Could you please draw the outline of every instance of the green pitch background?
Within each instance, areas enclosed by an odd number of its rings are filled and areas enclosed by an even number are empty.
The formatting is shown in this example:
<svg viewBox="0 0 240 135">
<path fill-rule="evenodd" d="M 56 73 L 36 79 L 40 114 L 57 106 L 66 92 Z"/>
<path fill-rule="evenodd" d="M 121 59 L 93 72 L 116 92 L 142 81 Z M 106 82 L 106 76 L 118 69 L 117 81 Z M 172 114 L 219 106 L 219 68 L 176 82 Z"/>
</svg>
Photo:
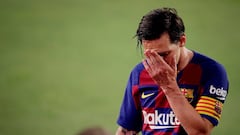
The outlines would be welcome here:
<svg viewBox="0 0 240 135">
<path fill-rule="evenodd" d="M 99 125 L 114 133 L 117 127 L 116 122 L 124 90 L 130 71 L 141 59 L 140 51 L 136 47 L 136 41 L 133 37 L 140 19 L 145 13 L 154 8 L 166 6 L 175 7 L 184 20 L 186 26 L 187 42 L 187 47 L 205 54 L 217 60 L 224 65 L 228 73 L 230 82 L 230 92 L 225 104 L 220 125 L 214 129 L 213 135 L 233 135 L 240 132 L 239 123 L 240 119 L 239 98 L 240 79 L 239 75 L 240 63 L 239 65 L 240 36 L 239 29 L 240 19 L 240 0 L 203 0 L 199 1 L 193 0 L 118 0 L 6 0 L 0 0 L 0 135 L 70 135 L 90 126 Z"/>
</svg>

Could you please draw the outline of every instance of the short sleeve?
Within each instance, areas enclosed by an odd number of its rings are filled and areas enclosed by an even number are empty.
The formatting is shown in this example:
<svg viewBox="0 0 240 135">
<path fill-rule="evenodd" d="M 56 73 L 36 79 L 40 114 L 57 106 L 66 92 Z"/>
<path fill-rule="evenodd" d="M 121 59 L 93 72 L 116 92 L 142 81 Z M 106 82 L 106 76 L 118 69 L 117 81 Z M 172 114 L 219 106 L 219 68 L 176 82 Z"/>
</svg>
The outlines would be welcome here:
<svg viewBox="0 0 240 135">
<path fill-rule="evenodd" d="M 224 102 L 225 102 L 228 92 L 229 84 L 226 72 L 222 65 L 215 63 L 210 63 L 212 64 L 208 64 L 203 73 L 203 92 L 196 106 L 196 109 L 199 114 L 203 117 L 207 119 L 215 126 L 218 124 L 219 120 L 220 120 Z"/>
<path fill-rule="evenodd" d="M 117 122 L 120 126 L 129 130 L 138 131 L 140 131 L 142 126 L 142 116 L 140 108 L 138 107 L 139 105 L 136 98 L 139 96 L 137 96 L 138 92 L 138 87 L 134 85 L 134 79 L 136 79 L 134 73 L 132 72 L 128 81 L 124 96 L 120 110 L 119 116 Z"/>
</svg>

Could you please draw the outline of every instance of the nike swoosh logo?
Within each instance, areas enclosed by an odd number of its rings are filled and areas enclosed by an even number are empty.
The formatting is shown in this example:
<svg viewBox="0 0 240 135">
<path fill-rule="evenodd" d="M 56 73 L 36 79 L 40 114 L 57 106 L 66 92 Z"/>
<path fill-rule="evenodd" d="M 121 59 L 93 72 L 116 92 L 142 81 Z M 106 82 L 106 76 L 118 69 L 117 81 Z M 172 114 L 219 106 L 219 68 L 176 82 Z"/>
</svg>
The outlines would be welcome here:
<svg viewBox="0 0 240 135">
<path fill-rule="evenodd" d="M 153 95 L 154 95 L 154 93 L 146 94 L 144 94 L 144 91 L 141 96 L 142 99 L 144 99 Z"/>
</svg>

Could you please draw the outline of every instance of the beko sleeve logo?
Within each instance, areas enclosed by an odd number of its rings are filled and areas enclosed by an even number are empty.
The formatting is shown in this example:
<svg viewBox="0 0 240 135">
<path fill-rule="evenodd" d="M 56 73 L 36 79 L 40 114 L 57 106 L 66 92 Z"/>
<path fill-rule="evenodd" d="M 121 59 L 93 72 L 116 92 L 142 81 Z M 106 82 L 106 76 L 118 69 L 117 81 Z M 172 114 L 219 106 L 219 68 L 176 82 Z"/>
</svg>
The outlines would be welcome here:
<svg viewBox="0 0 240 135">
<path fill-rule="evenodd" d="M 211 85 L 209 90 L 210 94 L 211 94 L 219 96 L 215 98 L 218 98 L 220 100 L 225 100 L 225 99 L 227 95 L 227 90 L 224 90 L 223 87 L 219 88 L 216 88 L 212 85 Z"/>
</svg>

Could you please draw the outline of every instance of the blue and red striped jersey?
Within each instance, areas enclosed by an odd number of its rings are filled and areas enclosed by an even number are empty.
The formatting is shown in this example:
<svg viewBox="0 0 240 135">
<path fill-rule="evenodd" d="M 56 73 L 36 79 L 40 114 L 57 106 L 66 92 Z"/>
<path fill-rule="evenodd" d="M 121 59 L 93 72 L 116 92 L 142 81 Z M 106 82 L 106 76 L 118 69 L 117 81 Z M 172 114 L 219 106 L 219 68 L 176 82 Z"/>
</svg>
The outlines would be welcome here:
<svg viewBox="0 0 240 135">
<path fill-rule="evenodd" d="M 117 122 L 121 126 L 129 130 L 138 131 L 142 131 L 142 135 L 183 135 L 187 133 L 185 132 L 170 106 L 163 92 L 155 82 L 154 82 L 145 69 L 142 63 L 140 63 L 133 69 L 130 75 L 125 92 L 119 115 Z M 179 87 L 181 91 L 189 102 L 196 110 L 201 116 L 207 119 L 215 126 L 218 124 L 221 115 L 223 104 L 227 95 L 229 85 L 227 75 L 225 70 L 222 65 L 218 63 L 214 60 L 199 53 L 194 52 L 194 56 L 187 66 L 181 71 L 177 74 L 177 82 Z"/>
</svg>

